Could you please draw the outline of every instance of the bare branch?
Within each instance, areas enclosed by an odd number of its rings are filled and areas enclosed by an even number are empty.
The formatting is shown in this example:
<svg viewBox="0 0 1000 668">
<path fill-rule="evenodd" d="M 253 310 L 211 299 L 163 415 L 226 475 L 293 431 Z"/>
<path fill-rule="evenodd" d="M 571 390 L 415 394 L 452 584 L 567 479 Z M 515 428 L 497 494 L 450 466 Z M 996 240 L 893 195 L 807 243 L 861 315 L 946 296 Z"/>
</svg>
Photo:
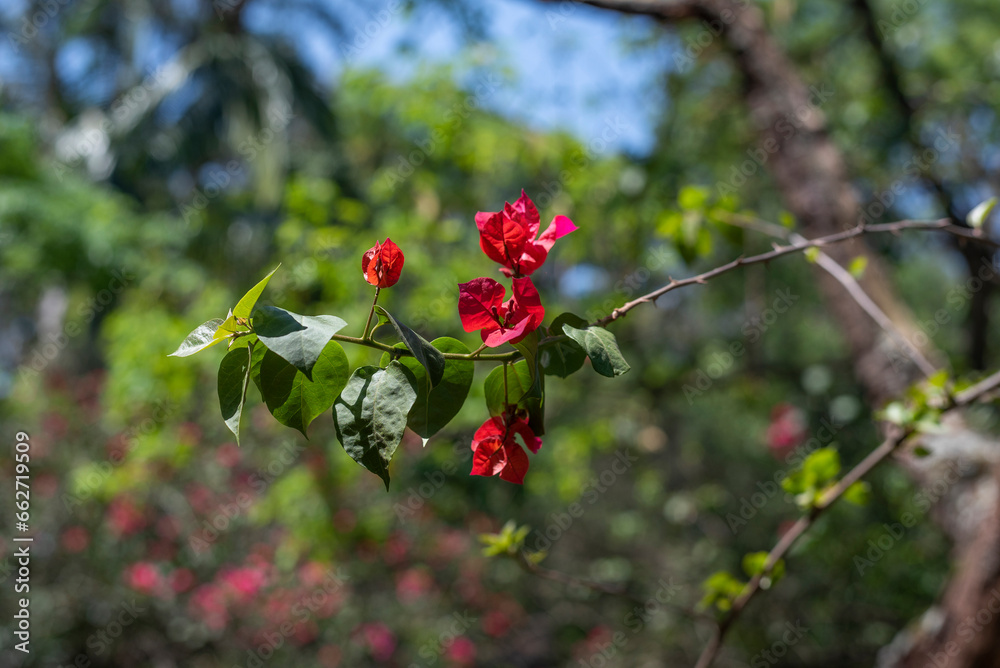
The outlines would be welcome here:
<svg viewBox="0 0 1000 668">
<path fill-rule="evenodd" d="M 711 639 L 699 658 L 695 668 L 708 668 L 713 662 L 721 648 L 728 630 L 734 625 L 749 602 L 761 589 L 761 582 L 789 551 L 798 539 L 812 527 L 820 516 L 842 497 L 849 487 L 860 480 L 891 455 L 914 432 L 896 427 L 891 429 L 887 438 L 826 493 L 809 514 L 799 519 L 779 540 L 768 554 L 761 572 L 749 581 L 726 614 L 720 621 Z M 954 395 L 953 402 L 943 413 L 967 406 L 985 397 L 1000 386 L 1000 370 L 971 387 Z"/>
</svg>

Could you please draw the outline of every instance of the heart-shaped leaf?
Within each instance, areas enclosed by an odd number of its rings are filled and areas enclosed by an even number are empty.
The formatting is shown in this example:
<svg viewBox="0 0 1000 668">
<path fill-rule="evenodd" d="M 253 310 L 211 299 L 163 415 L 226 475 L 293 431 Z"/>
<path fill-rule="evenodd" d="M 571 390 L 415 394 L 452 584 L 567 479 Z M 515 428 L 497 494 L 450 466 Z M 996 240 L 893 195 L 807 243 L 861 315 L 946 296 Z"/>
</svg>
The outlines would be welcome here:
<svg viewBox="0 0 1000 668">
<path fill-rule="evenodd" d="M 375 307 L 381 321 L 391 323 L 399 336 L 413 354 L 416 359 L 427 371 L 427 376 L 432 387 L 438 385 L 442 380 L 445 370 L 445 359 L 439 350 L 414 331 L 400 322 L 386 310 L 380 306 Z"/>
<path fill-rule="evenodd" d="M 397 361 L 392 361 L 385 369 L 369 366 L 358 368 L 350 378 L 341 395 L 334 404 L 333 415 L 337 436 L 348 455 L 361 465 L 381 478 L 388 489 L 390 480 L 388 466 L 404 434 L 408 414 L 417 396 L 415 380 L 409 370 Z"/>
<path fill-rule="evenodd" d="M 348 324 L 338 317 L 328 315 L 308 316 L 297 314 L 272 306 L 260 306 L 253 311 L 253 328 L 260 340 L 271 350 L 299 369 L 311 380 L 313 367 L 331 337 Z"/>
<path fill-rule="evenodd" d="M 175 351 L 168 356 L 184 357 L 192 355 L 223 340 L 214 338 L 217 331 L 224 322 L 222 319 L 217 318 L 206 322 L 199 326 L 189 334 Z"/>
<path fill-rule="evenodd" d="M 347 356 L 339 343 L 331 340 L 323 349 L 312 370 L 312 381 L 294 366 L 269 349 L 252 370 L 252 376 L 270 412 L 280 423 L 298 430 L 306 437 L 309 424 L 317 417 L 329 408 L 346 385 L 350 372 Z"/>
<path fill-rule="evenodd" d="M 242 344 L 231 349 L 222 360 L 218 374 L 218 392 L 222 414 L 228 427 L 234 434 L 238 444 L 240 422 L 250 376 L 251 356 L 250 350 L 246 344 Z"/>
<path fill-rule="evenodd" d="M 580 344 L 589 357 L 595 370 L 602 375 L 609 377 L 621 375 L 629 371 L 630 367 L 621 354 L 617 341 L 613 334 L 605 328 L 595 326 L 584 329 L 579 329 L 568 324 L 563 324 L 562 329 L 565 334 L 575 341 Z"/>
<path fill-rule="evenodd" d="M 446 426 L 460 411 L 469 393 L 474 378 L 474 365 L 473 361 L 447 359 L 441 382 L 430 389 L 425 368 L 414 357 L 400 357 L 398 361 L 410 370 L 416 381 L 417 397 L 409 413 L 407 426 L 423 438 L 428 439 Z M 469 349 L 458 340 L 447 336 L 433 340 L 432 345 L 442 353 L 469 354 Z M 382 359 L 383 367 L 390 362 L 390 353 L 385 353 Z"/>
<path fill-rule="evenodd" d="M 579 370 L 583 365 L 587 357 L 586 353 L 578 343 L 570 338 L 550 345 L 540 351 L 539 362 L 545 374 L 565 378 Z M 572 313 L 564 313 L 556 318 L 549 327 L 550 332 L 557 335 L 563 335 L 562 325 L 567 324 L 577 328 L 586 328 L 588 322 Z"/>
</svg>

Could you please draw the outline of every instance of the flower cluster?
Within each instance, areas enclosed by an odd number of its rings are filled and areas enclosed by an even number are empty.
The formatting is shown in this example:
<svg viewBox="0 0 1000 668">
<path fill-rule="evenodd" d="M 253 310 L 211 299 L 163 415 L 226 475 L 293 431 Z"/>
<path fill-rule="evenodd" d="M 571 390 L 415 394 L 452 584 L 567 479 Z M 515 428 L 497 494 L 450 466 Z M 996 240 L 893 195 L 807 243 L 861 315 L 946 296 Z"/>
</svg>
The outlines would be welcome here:
<svg viewBox="0 0 1000 668">
<path fill-rule="evenodd" d="M 522 190 L 521 196 L 514 204 L 506 203 L 502 212 L 478 212 L 475 219 L 480 233 L 480 245 L 486 256 L 500 264 L 500 272 L 512 279 L 512 296 L 505 302 L 506 288 L 494 279 L 481 277 L 459 285 L 459 312 L 465 332 L 479 332 L 485 345 L 494 349 L 506 343 L 518 344 L 541 325 L 545 312 L 538 292 L 529 276 L 543 265 L 556 240 L 578 229 L 566 216 L 556 216 L 544 232 L 539 235 L 540 219 L 537 208 Z M 474 435 L 472 446 L 474 454 L 472 475 L 494 476 L 521 485 L 529 463 L 522 445 L 535 454 L 542 444 L 515 405 L 507 405 L 504 414 L 487 420 Z"/>
</svg>

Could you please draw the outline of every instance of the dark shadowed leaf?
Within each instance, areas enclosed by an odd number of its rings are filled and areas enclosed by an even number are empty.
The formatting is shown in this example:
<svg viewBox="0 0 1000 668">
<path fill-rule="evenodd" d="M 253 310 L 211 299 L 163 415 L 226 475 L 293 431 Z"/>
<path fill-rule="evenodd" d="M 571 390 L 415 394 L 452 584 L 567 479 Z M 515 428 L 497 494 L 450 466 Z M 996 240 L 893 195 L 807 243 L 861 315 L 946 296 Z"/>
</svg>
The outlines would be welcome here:
<svg viewBox="0 0 1000 668">
<path fill-rule="evenodd" d="M 388 466 L 404 434 L 408 414 L 417 396 L 415 380 L 409 370 L 397 361 L 391 361 L 385 370 L 372 366 L 361 367 L 354 372 L 340 396 L 334 404 L 333 413 L 337 436 L 347 453 L 358 463 L 381 478 L 388 489 L 390 480 Z"/>
</svg>

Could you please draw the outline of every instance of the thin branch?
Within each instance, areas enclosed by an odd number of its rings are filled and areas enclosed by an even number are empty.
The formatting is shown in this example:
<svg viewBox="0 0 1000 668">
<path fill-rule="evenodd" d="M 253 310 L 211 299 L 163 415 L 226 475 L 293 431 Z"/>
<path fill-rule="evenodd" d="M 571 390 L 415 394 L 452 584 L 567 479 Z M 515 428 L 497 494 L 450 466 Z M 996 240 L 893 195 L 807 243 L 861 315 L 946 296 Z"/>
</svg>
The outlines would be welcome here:
<svg viewBox="0 0 1000 668">
<path fill-rule="evenodd" d="M 896 427 L 882 443 L 849 472 L 817 502 L 809 514 L 798 519 L 790 529 L 786 531 L 768 554 L 760 573 L 753 577 L 734 601 L 731 608 L 721 620 L 698 660 L 695 668 L 709 668 L 723 645 L 726 634 L 735 623 L 752 598 L 761 590 L 761 582 L 790 550 L 798 539 L 812 527 L 820 516 L 842 497 L 849 487 L 860 480 L 886 459 L 911 435 L 914 431 Z M 966 406 L 982 398 L 1000 387 L 1000 370 L 971 387 L 954 395 L 953 402 L 943 413 Z"/>
<path fill-rule="evenodd" d="M 652 302 L 670 291 L 695 284 L 704 284 L 709 280 L 743 266 L 766 262 L 811 248 L 819 248 L 847 241 L 869 233 L 897 233 L 908 230 L 940 230 L 958 237 L 974 240 L 995 247 L 1000 247 L 1000 243 L 983 235 L 977 230 L 958 226 L 951 223 L 950 219 L 940 219 L 935 221 L 922 221 L 906 220 L 889 223 L 866 225 L 862 224 L 844 231 L 825 236 L 777 247 L 772 251 L 748 257 L 742 257 L 698 275 L 683 279 L 672 279 L 668 284 L 617 308 L 609 315 L 597 321 L 595 325 L 602 326 L 619 319 L 640 304 Z"/>
<path fill-rule="evenodd" d="M 853 275 L 827 254 L 819 251 L 816 257 L 816 264 L 839 282 L 862 309 L 899 345 L 908 351 L 911 358 L 925 376 L 930 377 L 937 371 L 937 367 L 926 358 L 916 345 L 909 341 L 892 320 L 871 298 Z M 745 228 L 758 230 L 770 235 L 798 243 L 807 241 L 804 237 L 780 225 L 736 214 L 722 214 L 721 219 L 726 223 Z"/>
</svg>

